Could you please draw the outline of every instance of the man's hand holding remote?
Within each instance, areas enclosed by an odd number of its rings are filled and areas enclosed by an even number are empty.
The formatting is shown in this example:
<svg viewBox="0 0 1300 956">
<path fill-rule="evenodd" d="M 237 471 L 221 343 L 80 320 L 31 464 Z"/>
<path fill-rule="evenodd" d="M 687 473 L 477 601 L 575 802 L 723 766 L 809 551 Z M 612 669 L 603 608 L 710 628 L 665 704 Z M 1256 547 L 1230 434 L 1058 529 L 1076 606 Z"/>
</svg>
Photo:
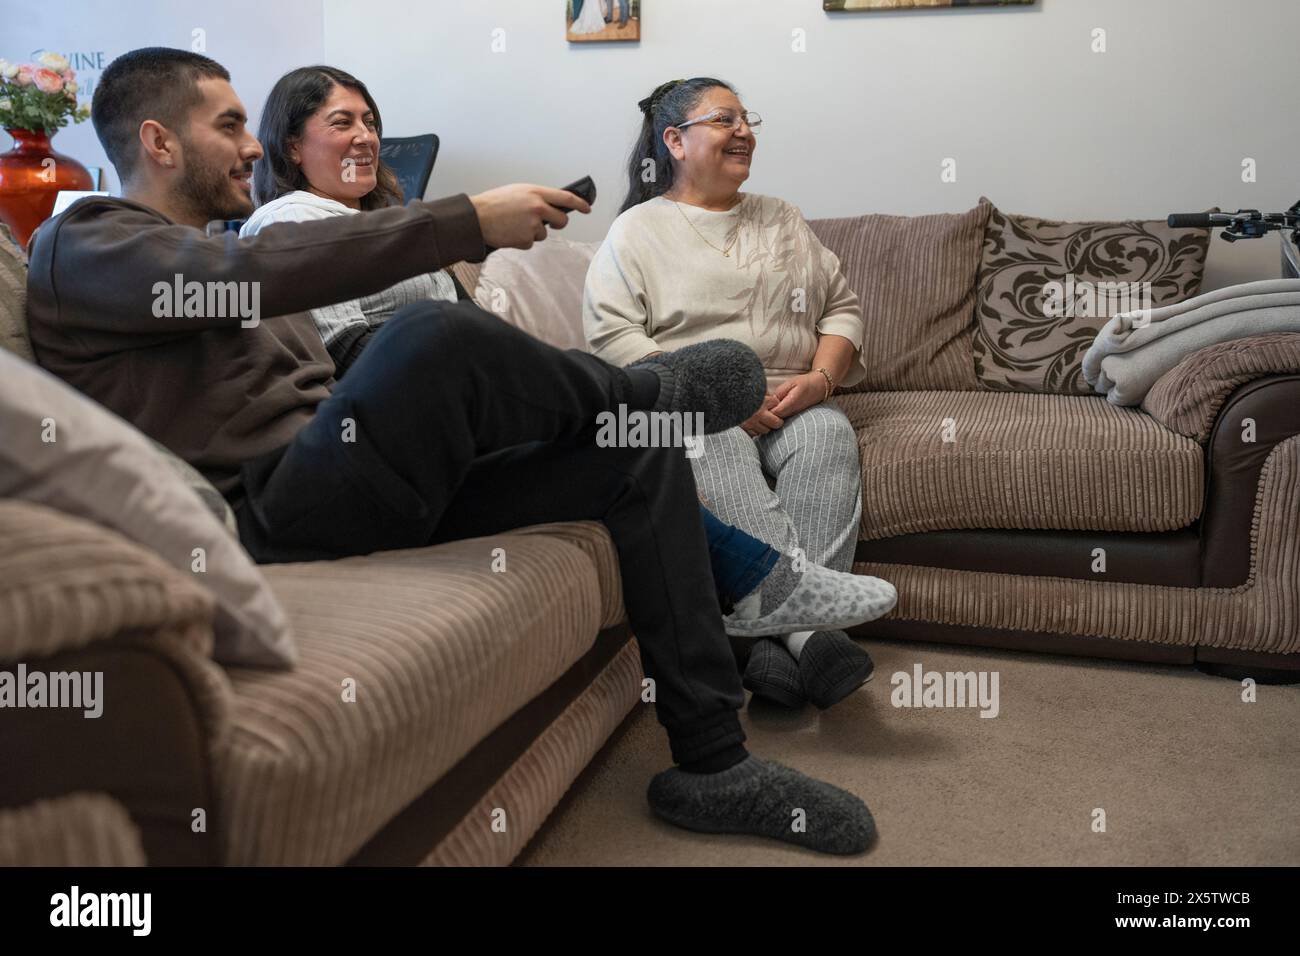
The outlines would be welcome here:
<svg viewBox="0 0 1300 956">
<path fill-rule="evenodd" d="M 534 242 L 546 239 L 546 227 L 562 228 L 568 223 L 568 211 L 590 212 L 590 205 L 578 195 L 559 189 L 531 184 L 510 184 L 469 197 L 477 212 L 485 244 L 490 248 L 510 248 L 529 249 Z"/>
</svg>

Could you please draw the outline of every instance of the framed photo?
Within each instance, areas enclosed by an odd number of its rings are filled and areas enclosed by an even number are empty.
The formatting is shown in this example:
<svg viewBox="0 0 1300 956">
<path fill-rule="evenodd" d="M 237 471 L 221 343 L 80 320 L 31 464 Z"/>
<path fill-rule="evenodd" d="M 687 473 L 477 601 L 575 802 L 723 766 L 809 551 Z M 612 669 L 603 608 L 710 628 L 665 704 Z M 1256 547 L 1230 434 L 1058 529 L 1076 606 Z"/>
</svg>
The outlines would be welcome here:
<svg viewBox="0 0 1300 956">
<path fill-rule="evenodd" d="M 642 0 L 566 0 L 566 37 L 570 42 L 639 41 Z"/>
<path fill-rule="evenodd" d="M 1037 0 L 823 0 L 823 11 L 862 11 L 962 7 L 1020 5 L 1032 4 Z"/>
</svg>

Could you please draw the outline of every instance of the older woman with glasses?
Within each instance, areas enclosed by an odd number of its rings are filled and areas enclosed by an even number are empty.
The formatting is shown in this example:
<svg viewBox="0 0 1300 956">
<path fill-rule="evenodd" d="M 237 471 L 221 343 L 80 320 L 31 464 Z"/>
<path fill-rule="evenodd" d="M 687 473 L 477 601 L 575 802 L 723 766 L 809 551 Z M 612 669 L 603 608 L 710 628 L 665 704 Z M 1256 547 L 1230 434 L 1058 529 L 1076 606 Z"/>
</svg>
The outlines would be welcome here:
<svg viewBox="0 0 1300 956">
<path fill-rule="evenodd" d="M 665 83 L 638 104 L 645 119 L 628 165 L 629 194 L 587 274 L 583 308 L 586 336 L 594 354 L 623 366 L 709 338 L 731 337 L 752 346 L 765 365 L 769 390 L 762 408 L 741 426 L 705 438 L 703 455 L 692 460 L 698 488 L 715 514 L 784 552 L 843 572 L 851 569 L 861 512 L 861 476 L 856 436 L 844 412 L 827 402 L 838 385 L 852 385 L 865 375 L 862 353 L 864 326 L 856 295 L 848 288 L 836 256 L 819 243 L 795 206 L 780 199 L 739 191 L 749 175 L 761 119 L 743 106 L 733 88 L 719 79 L 699 77 Z M 825 709 L 869 681 L 874 667 L 868 654 L 841 630 L 800 631 L 754 645 L 743 682 L 755 694 L 792 707 L 809 700 Z M 874 617 L 888 613 L 898 598 L 890 583 L 870 578 L 875 584 Z"/>
</svg>

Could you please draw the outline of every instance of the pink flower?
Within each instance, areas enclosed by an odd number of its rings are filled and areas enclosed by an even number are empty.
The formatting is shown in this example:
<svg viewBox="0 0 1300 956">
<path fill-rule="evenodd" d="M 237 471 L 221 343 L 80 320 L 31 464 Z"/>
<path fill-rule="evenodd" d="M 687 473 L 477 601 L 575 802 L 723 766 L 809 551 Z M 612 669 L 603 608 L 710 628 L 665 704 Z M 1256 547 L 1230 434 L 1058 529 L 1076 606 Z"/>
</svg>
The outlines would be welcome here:
<svg viewBox="0 0 1300 956">
<path fill-rule="evenodd" d="M 32 76 L 33 81 L 40 91 L 46 93 L 57 93 L 63 89 L 63 78 L 52 69 L 42 67 L 33 71 Z"/>
<path fill-rule="evenodd" d="M 65 80 L 75 80 L 76 76 L 76 72 L 74 68 L 68 67 L 63 73 Z"/>
<path fill-rule="evenodd" d="M 30 86 L 33 82 L 33 72 L 36 68 L 31 64 L 23 64 L 19 66 L 15 79 L 18 85 L 23 86 Z"/>
</svg>

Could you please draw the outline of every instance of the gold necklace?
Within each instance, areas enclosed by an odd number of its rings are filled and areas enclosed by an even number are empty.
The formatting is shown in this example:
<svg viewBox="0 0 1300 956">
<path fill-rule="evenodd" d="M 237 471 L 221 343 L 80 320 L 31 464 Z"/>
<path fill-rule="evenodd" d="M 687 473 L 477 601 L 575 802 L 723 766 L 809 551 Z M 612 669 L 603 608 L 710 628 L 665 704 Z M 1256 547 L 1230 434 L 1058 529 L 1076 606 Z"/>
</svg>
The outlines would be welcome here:
<svg viewBox="0 0 1300 956">
<path fill-rule="evenodd" d="M 739 236 L 739 229 L 737 229 L 731 240 L 724 248 L 720 249 L 706 238 L 698 229 L 682 209 L 680 204 L 673 200 L 670 200 L 678 210 L 687 223 L 705 243 L 715 250 L 720 252 L 725 257 L 729 257 L 729 250 L 733 247 Z"/>
</svg>

